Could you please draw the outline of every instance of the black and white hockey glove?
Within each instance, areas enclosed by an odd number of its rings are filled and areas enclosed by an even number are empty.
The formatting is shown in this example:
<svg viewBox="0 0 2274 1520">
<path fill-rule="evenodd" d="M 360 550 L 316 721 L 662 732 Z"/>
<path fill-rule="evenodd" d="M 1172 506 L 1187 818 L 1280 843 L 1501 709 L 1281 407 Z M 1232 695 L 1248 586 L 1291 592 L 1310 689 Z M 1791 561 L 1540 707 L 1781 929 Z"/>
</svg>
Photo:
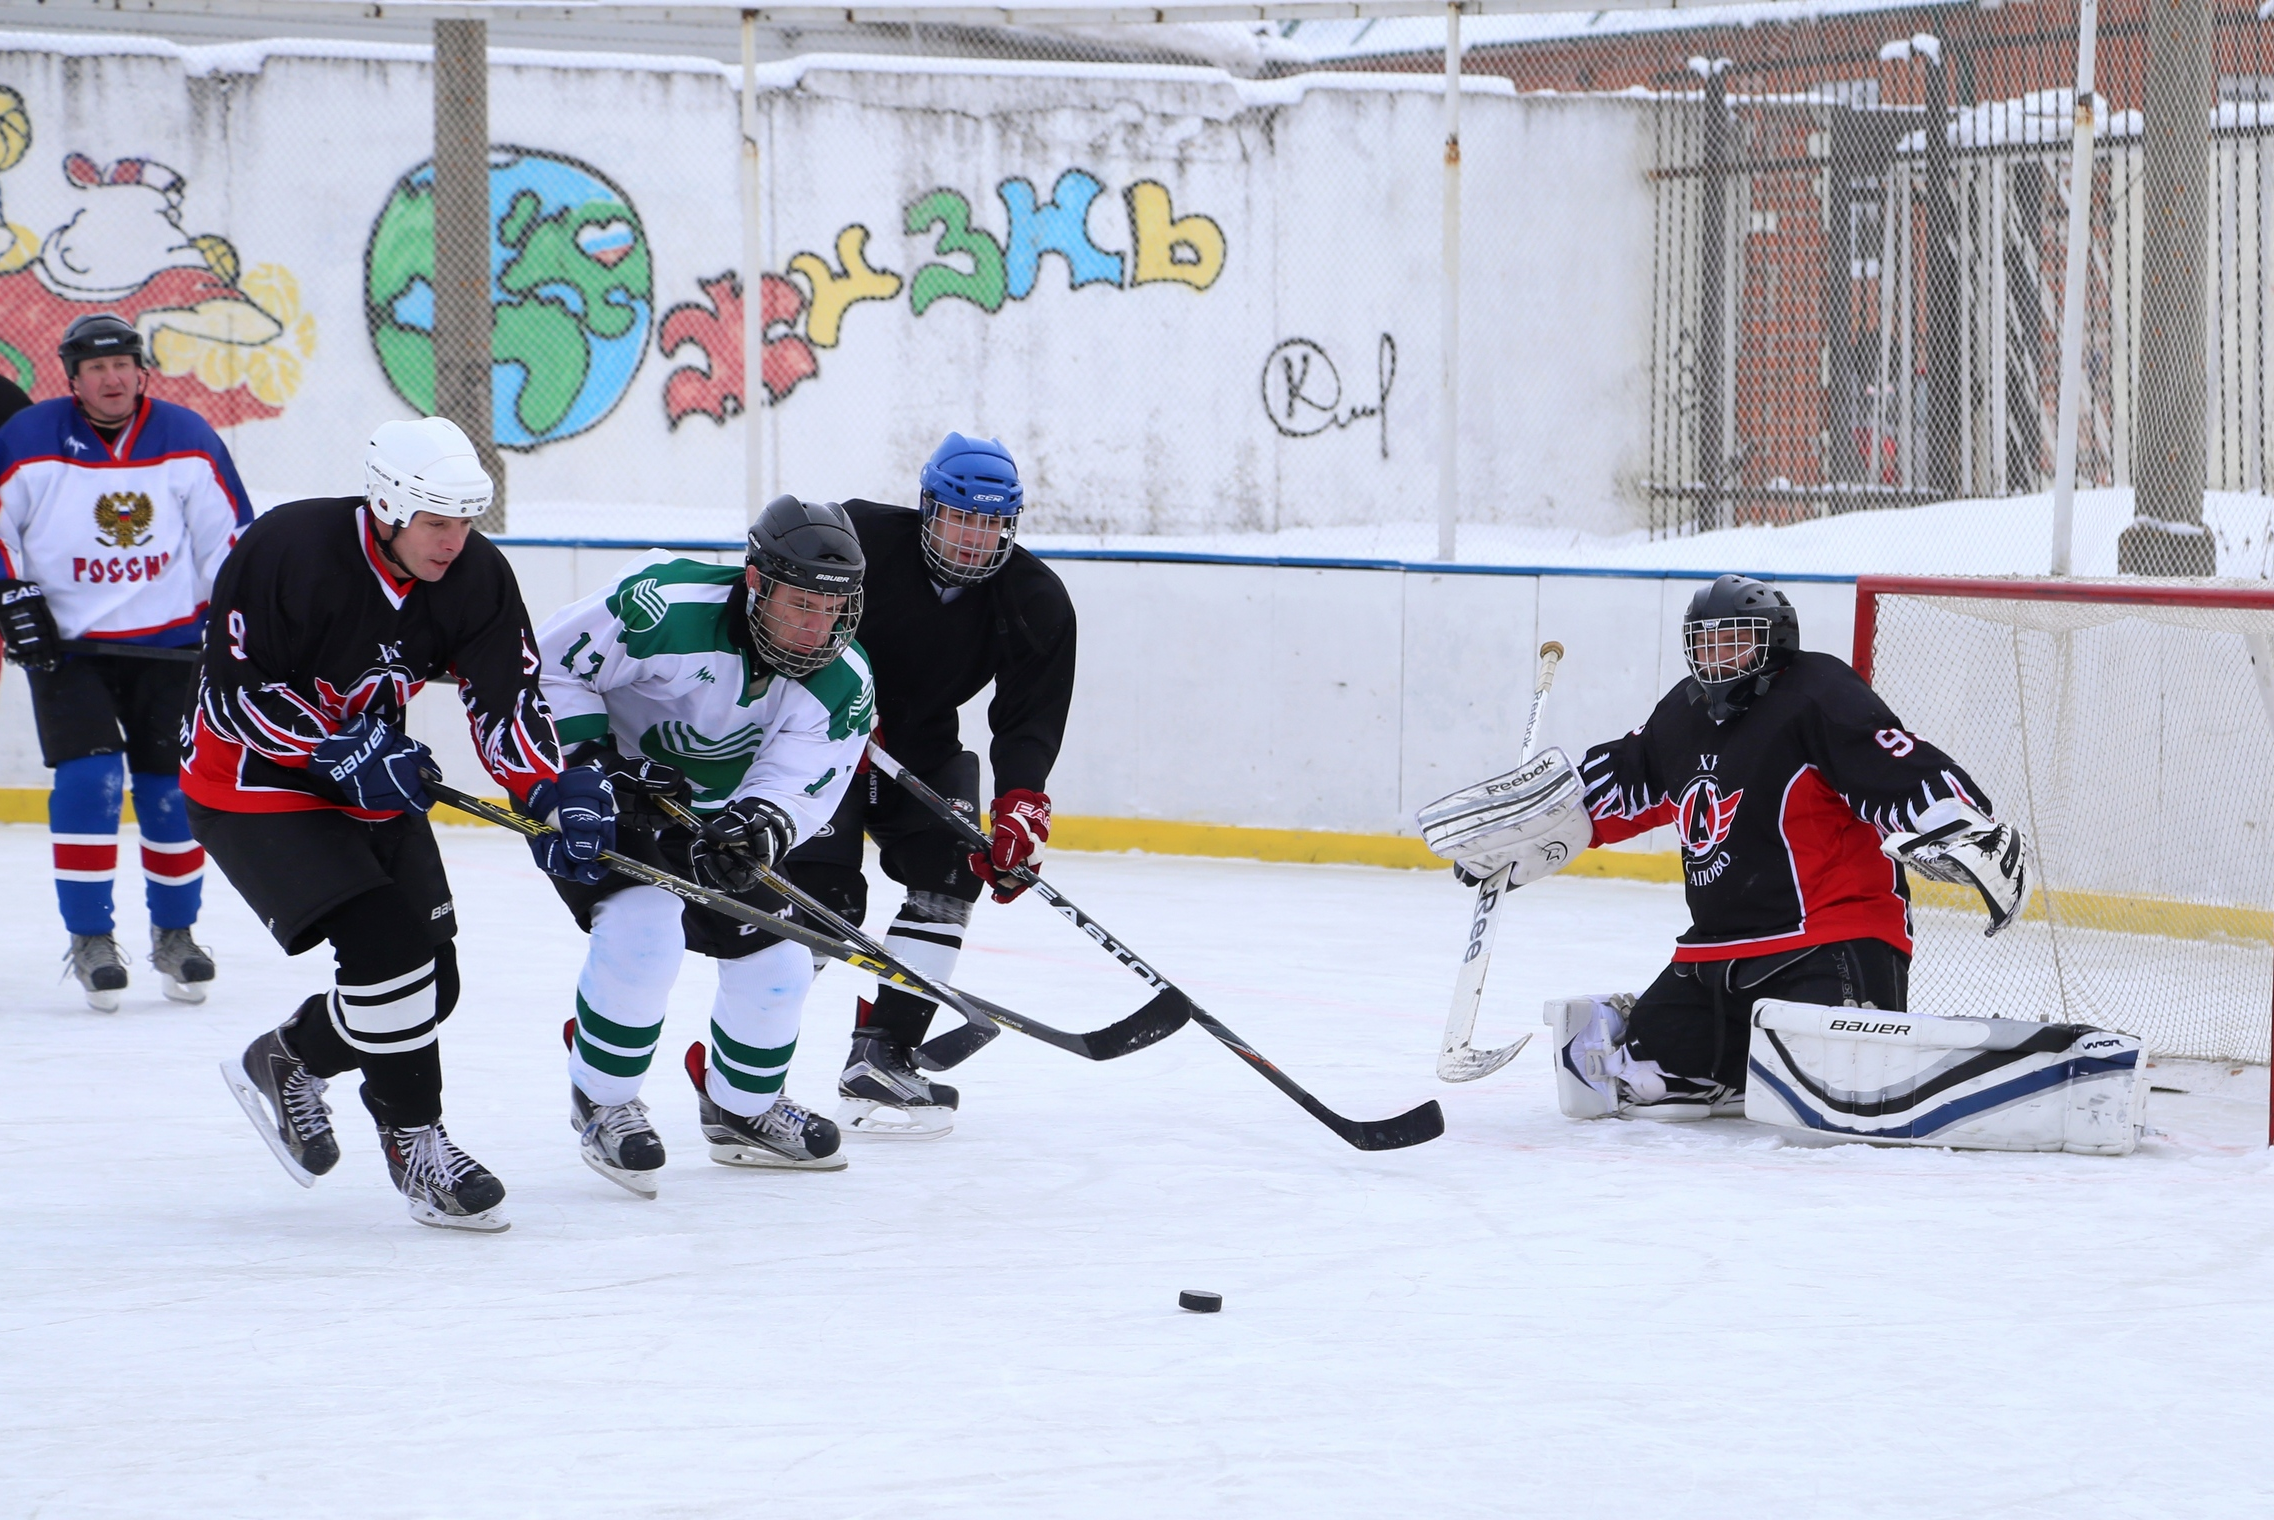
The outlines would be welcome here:
<svg viewBox="0 0 2274 1520">
<path fill-rule="evenodd" d="M 1993 821 L 1966 803 L 1943 798 L 1918 814 L 1915 831 L 1890 835 L 1881 846 L 1886 855 L 1928 879 L 1974 887 L 1979 893 L 1992 922 L 1984 935 L 1995 935 L 2014 921 L 2026 907 L 2031 891 L 2026 844 L 2018 828 Z"/>
<path fill-rule="evenodd" d="M 732 893 L 747 892 L 760 883 L 762 873 L 787 853 L 795 839 L 794 824 L 782 809 L 761 797 L 736 800 L 707 818 L 691 846 L 692 865 L 699 882 Z"/>
<path fill-rule="evenodd" d="M 534 860 L 549 875 L 595 885 L 607 878 L 609 869 L 598 860 L 601 853 L 616 847 L 616 800 L 609 776 L 599 766 L 573 765 L 563 770 L 557 780 L 539 782 L 529 793 L 524 810 L 556 832 L 531 836 L 529 842 Z"/>
<path fill-rule="evenodd" d="M 4 641 L 6 659 L 31 670 L 52 671 L 61 661 L 60 633 L 41 586 L 25 580 L 0 580 L 0 641 Z"/>
<path fill-rule="evenodd" d="M 374 812 L 427 812 L 433 803 L 422 782 L 422 773 L 435 767 L 431 750 L 400 731 L 364 714 L 313 747 L 310 767 L 332 780 L 356 809 Z"/>
<path fill-rule="evenodd" d="M 570 766 L 596 766 L 606 774 L 614 795 L 618 818 L 628 825 L 653 828 L 667 820 L 667 815 L 651 805 L 652 799 L 664 798 L 684 806 L 692 802 L 692 789 L 681 768 L 641 755 L 625 756 L 606 740 L 589 740 L 579 746 L 566 757 Z"/>
<path fill-rule="evenodd" d="M 1550 748 L 1512 771 L 1453 793 L 1422 808 L 1416 816 L 1426 845 L 1434 853 L 1453 861 L 1463 885 L 1475 885 L 1507 866 L 1511 888 L 1559 871 L 1592 843 L 1593 821 L 1583 801 L 1580 779 L 1562 750 Z"/>
</svg>

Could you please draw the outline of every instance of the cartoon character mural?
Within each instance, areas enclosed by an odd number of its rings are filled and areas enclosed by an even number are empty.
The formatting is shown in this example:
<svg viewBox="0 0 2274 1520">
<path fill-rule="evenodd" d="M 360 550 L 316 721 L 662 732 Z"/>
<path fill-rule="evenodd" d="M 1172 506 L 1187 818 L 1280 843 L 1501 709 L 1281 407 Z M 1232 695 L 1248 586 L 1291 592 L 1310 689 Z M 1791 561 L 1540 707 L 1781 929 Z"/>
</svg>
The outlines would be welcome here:
<svg viewBox="0 0 2274 1520">
<path fill-rule="evenodd" d="M 1223 272 L 1228 244 L 1220 224 L 1204 214 L 1175 215 L 1167 186 L 1142 179 L 1122 192 L 1130 252 L 1098 249 L 1088 233 L 1089 212 L 1105 186 L 1084 170 L 1069 167 L 1057 178 L 1049 201 L 1040 201 L 1031 181 L 1011 176 L 997 186 L 1008 226 L 1004 237 L 973 224 L 973 206 L 961 192 L 944 187 L 927 192 L 903 207 L 902 225 L 911 238 L 938 234 L 931 247 L 942 259 L 920 265 L 911 279 L 868 264 L 869 227 L 854 222 L 837 233 L 835 264 L 808 250 L 788 260 L 788 275 L 761 276 L 763 339 L 761 378 L 771 405 L 820 372 L 818 350 L 838 347 L 848 309 L 859 302 L 894 300 L 906 288 L 913 315 L 921 318 L 941 300 L 962 300 L 991 315 L 1035 292 L 1044 254 L 1062 258 L 1071 290 L 1099 284 L 1118 291 L 1168 282 L 1204 292 Z M 693 348 L 696 360 L 671 370 L 663 395 L 670 426 L 698 413 L 723 423 L 744 410 L 743 281 L 731 271 L 698 282 L 703 299 L 673 306 L 659 325 L 657 343 L 666 359 Z"/>
<path fill-rule="evenodd" d="M 63 395 L 68 387 L 55 349 L 70 322 L 93 311 L 113 311 L 141 330 L 153 363 L 150 394 L 190 407 L 219 428 L 279 415 L 300 384 L 317 345 L 316 322 L 302 309 L 296 280 L 281 264 L 242 268 L 236 248 L 220 234 L 187 232 L 182 219 L 188 183 L 178 171 L 149 158 L 127 157 L 105 164 L 73 151 L 61 163 L 76 203 L 69 218 L 42 237 L 0 215 L 0 368 L 38 398 Z M 16 168 L 33 145 L 33 127 L 20 93 L 0 85 L 0 173 Z"/>
</svg>

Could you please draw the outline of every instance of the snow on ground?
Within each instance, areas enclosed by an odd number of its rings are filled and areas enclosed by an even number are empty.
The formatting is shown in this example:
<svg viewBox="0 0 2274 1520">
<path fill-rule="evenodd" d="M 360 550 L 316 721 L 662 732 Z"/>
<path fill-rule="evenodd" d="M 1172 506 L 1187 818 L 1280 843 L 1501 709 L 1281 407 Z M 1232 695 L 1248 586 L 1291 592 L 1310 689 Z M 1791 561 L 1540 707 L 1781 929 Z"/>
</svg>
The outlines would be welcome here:
<svg viewBox="0 0 2274 1520">
<path fill-rule="evenodd" d="M 2155 1097 L 2150 1120 L 2173 1131 L 2128 1160 L 1800 1147 L 1739 1119 L 1683 1128 L 1560 1120 L 1538 1043 L 1503 1075 L 1454 1089 L 1431 1074 L 1466 897 L 1445 874 L 1141 857 L 1053 856 L 1056 881 L 1331 1105 L 1375 1117 L 1439 1096 L 1450 1131 L 1424 1148 L 1374 1156 L 1348 1149 L 1195 1028 L 1122 1062 L 1094 1067 L 1008 1033 L 958 1072 L 965 1118 L 940 1144 L 865 1143 L 845 1174 L 755 1175 L 708 1162 L 674 1053 L 703 1032 L 711 974 L 689 965 L 649 1089 L 673 1156 L 658 1202 L 639 1202 L 584 1169 L 566 1124 L 560 1039 L 581 942 L 513 839 L 445 829 L 462 914 L 466 996 L 445 1034 L 451 1132 L 508 1182 L 513 1231 L 492 1238 L 417 1228 L 392 1192 L 350 1086 L 335 1087 L 346 1155 L 312 1192 L 293 1187 L 247 1127 L 214 1069 L 325 980 L 320 956 L 287 963 L 218 878 L 206 926 L 223 978 L 203 1008 L 164 1004 L 144 971 L 119 1014 L 93 1015 L 54 978 L 63 933 L 46 901 L 44 832 L 0 827 L 0 859 L 23 886 L 0 931 L 8 1078 L 0 1151 L 12 1198 L 0 1240 L 0 1514 L 15 1516 L 693 1517 L 1542 1516 L 2204 1517 L 2267 1513 L 2274 1211 L 2262 1073 L 2159 1073 L 2211 1095 Z M 1528 888 L 1504 925 L 1480 1040 L 1511 1039 L 1550 995 L 1640 986 L 1683 920 L 1673 888 L 1575 879 Z M 1089 1028 L 1135 1007 L 1143 988 L 1034 902 L 981 909 L 961 982 L 1045 1020 Z M 819 984 L 791 1091 L 824 1099 L 842 1052 L 856 984 L 835 969 Z M 1184 1287 L 1223 1292 L 1220 1316 L 1179 1312 Z"/>
<path fill-rule="evenodd" d="M 1467 522 L 1457 528 L 1457 561 L 1464 564 L 1641 571 L 1743 571 L 1762 574 L 1860 574 L 2044 575 L 2050 569 L 2052 510 L 2050 493 L 1853 512 L 1782 526 L 1750 526 L 1655 540 L 1642 530 L 1613 534 Z M 1027 521 L 1020 541 L 1036 549 L 1421 561 L 1437 558 L 1437 527 L 1419 522 L 1185 535 L 1051 534 L 1045 505 Z M 740 543 L 743 522 L 737 508 L 515 501 L 509 538 L 595 540 L 627 543 Z M 2274 496 L 2214 492 L 2206 494 L 2205 519 L 2216 539 L 2221 576 L 2274 577 Z M 2079 576 L 2114 576 L 2118 534 L 2133 520 L 2133 494 L 2128 489 L 2080 491 L 2075 500 L 2073 570 Z"/>
</svg>

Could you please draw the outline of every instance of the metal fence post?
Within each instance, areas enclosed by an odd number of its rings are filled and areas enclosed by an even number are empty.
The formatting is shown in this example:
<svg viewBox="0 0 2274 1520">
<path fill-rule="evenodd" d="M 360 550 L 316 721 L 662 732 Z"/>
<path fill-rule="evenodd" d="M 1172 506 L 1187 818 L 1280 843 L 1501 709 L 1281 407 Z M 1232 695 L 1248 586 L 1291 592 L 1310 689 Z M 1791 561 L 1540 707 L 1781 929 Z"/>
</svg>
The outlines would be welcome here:
<svg viewBox="0 0 2274 1520">
<path fill-rule="evenodd" d="M 1730 526 L 1724 443 L 1726 257 L 1728 244 L 1727 183 L 1729 168 L 1729 118 L 1726 99 L 1727 60 L 1716 59 L 1704 71 L 1699 236 L 1699 261 L 1697 456 L 1701 489 L 1696 526 L 1700 532 Z"/>
<path fill-rule="evenodd" d="M 434 307 L 432 341 L 435 370 L 434 410 L 466 430 L 495 486 L 494 504 L 476 525 L 487 534 L 503 531 L 506 525 L 506 479 L 502 459 L 495 445 L 492 358 L 491 248 L 493 239 L 488 170 L 487 25 L 484 21 L 443 20 L 434 22 Z"/>
</svg>

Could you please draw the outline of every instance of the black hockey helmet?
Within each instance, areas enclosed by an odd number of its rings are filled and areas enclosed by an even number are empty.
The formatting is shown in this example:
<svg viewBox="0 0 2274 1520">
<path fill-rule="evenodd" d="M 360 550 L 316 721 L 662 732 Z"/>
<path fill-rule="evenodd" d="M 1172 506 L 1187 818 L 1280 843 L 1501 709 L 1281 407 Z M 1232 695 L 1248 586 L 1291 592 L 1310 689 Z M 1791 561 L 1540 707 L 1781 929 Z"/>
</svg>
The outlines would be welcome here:
<svg viewBox="0 0 2274 1520">
<path fill-rule="evenodd" d="M 1682 624 L 1683 651 L 1693 684 L 1693 699 L 1706 701 L 1713 722 L 1724 722 L 1740 713 L 1800 649 L 1797 613 L 1783 592 L 1752 578 L 1727 573 L 1699 591 L 1691 599 Z"/>
<path fill-rule="evenodd" d="M 848 514 L 835 502 L 806 502 L 786 494 L 769 502 L 748 531 L 746 562 L 760 573 L 746 607 L 750 631 L 759 654 L 770 667 L 795 679 L 827 667 L 850 644 L 862 614 L 865 556 Z M 823 633 L 823 614 L 830 617 Z"/>
<path fill-rule="evenodd" d="M 120 354 L 130 355 L 139 368 L 148 368 L 141 337 L 136 328 L 115 314 L 102 312 L 80 317 L 71 322 L 63 334 L 58 350 L 67 378 L 75 380 L 80 364 L 89 359 Z"/>
</svg>

